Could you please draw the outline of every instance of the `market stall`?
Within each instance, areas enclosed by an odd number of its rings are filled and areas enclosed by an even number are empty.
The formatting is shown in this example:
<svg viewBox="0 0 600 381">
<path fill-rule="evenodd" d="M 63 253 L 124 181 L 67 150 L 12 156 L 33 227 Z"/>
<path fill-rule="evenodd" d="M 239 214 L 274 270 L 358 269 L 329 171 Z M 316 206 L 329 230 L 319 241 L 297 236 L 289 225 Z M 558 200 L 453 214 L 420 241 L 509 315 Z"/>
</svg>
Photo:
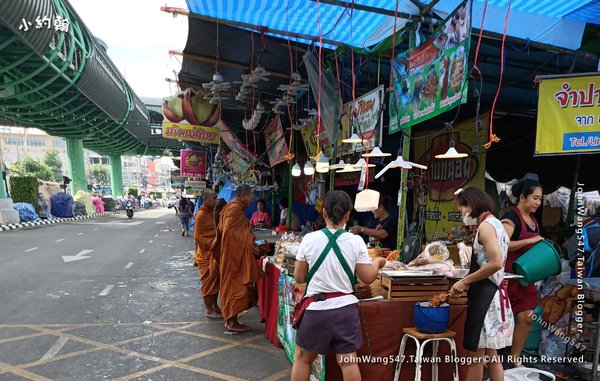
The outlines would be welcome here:
<svg viewBox="0 0 600 381">
<path fill-rule="evenodd" d="M 403 328 L 414 326 L 413 319 L 414 302 L 381 300 L 358 303 L 361 316 L 364 347 L 358 352 L 359 356 L 370 356 L 372 362 L 359 364 L 362 374 L 377 375 L 372 379 L 392 379 L 394 372 Z M 265 334 L 271 343 L 281 348 L 280 339 L 284 330 L 289 331 L 283 334 L 285 343 L 283 347 L 289 355 L 294 342 L 290 334 L 291 328 L 284 324 L 284 317 L 277 314 L 281 312 L 278 299 L 286 290 L 285 283 L 294 284 L 293 280 L 284 269 L 267 260 L 265 264 L 265 275 L 259 284 L 259 302 L 260 316 L 266 320 Z M 466 352 L 462 347 L 464 321 L 466 314 L 466 304 L 457 304 L 450 307 L 450 320 L 448 329 L 458 333 L 455 339 L 458 350 L 458 358 L 465 358 Z M 325 357 L 325 380 L 342 380 L 341 372 L 336 363 L 334 354 Z M 402 368 L 401 379 L 414 378 L 414 362 L 406 361 Z M 451 371 L 451 364 L 445 361 L 440 366 L 440 375 Z M 440 345 L 439 355 L 444 360 L 449 354 L 449 348 Z M 466 367 L 459 365 L 459 372 L 462 377 L 466 376 Z M 430 370 L 427 366 L 423 368 L 423 377 L 430 377 Z M 415 348 L 409 346 L 406 352 L 407 356 L 414 355 Z"/>
</svg>

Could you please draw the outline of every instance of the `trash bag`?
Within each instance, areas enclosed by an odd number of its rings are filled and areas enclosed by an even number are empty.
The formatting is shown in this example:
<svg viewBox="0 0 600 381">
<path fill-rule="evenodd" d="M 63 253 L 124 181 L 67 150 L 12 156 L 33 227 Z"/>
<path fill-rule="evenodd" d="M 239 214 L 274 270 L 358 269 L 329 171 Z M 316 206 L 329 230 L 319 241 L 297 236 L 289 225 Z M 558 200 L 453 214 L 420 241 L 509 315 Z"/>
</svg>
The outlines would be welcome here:
<svg viewBox="0 0 600 381">
<path fill-rule="evenodd" d="M 24 222 L 31 221 L 38 221 L 41 219 L 40 218 L 35 209 L 33 205 L 28 203 L 16 203 L 15 202 L 14 207 L 19 213 L 20 220 Z"/>
<path fill-rule="evenodd" d="M 51 214 L 56 217 L 63 218 L 69 218 L 74 217 L 74 201 L 72 196 L 68 194 L 64 193 L 59 193 L 51 196 Z"/>
<path fill-rule="evenodd" d="M 92 202 L 92 198 L 90 194 L 81 190 L 79 191 L 78 191 L 74 197 L 75 202 L 79 202 L 85 206 L 86 212 L 82 214 L 84 215 L 91 215 L 95 213 L 97 209 L 93 206 Z"/>
<path fill-rule="evenodd" d="M 47 203 L 42 194 L 38 194 L 38 205 L 40 209 L 41 210 L 40 215 L 42 218 L 51 219 L 52 217 L 49 210 Z"/>
<path fill-rule="evenodd" d="M 78 201 L 75 201 L 75 216 L 83 216 L 87 215 L 86 205 Z"/>
</svg>

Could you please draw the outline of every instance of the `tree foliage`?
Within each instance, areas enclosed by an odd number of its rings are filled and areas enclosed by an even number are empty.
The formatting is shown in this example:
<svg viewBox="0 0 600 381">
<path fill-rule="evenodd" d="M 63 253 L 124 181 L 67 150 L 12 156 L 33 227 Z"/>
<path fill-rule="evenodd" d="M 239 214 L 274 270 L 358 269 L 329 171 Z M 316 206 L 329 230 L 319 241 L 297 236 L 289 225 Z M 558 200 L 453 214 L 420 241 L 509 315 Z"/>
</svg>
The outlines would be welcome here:
<svg viewBox="0 0 600 381">
<path fill-rule="evenodd" d="M 54 177 L 54 181 L 58 182 L 62 182 L 62 176 L 63 172 L 62 170 L 63 164 L 59 156 L 58 150 L 52 149 L 46 153 L 42 161 L 45 164 L 49 167 Z"/>
<path fill-rule="evenodd" d="M 100 164 L 95 164 L 90 167 L 90 174 L 92 181 L 95 185 L 100 185 L 104 186 L 110 184 L 110 171 L 108 166 Z"/>
<path fill-rule="evenodd" d="M 11 165 L 9 167 L 11 174 L 21 177 L 33 176 L 40 180 L 49 181 L 54 181 L 54 175 L 52 171 L 49 166 L 44 163 L 34 159 L 27 154 L 21 161 Z"/>
</svg>

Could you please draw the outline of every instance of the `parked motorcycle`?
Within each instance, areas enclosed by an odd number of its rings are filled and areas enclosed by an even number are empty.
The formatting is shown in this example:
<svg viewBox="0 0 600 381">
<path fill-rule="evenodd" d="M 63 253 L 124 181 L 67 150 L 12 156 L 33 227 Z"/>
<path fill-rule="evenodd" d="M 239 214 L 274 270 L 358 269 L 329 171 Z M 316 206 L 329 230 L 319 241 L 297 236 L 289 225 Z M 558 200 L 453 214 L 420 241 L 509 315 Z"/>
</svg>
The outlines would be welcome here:
<svg viewBox="0 0 600 381">
<path fill-rule="evenodd" d="M 134 204 L 133 201 L 128 199 L 128 200 L 125 201 L 125 204 L 126 214 L 129 219 L 132 219 L 133 215 Z"/>
</svg>

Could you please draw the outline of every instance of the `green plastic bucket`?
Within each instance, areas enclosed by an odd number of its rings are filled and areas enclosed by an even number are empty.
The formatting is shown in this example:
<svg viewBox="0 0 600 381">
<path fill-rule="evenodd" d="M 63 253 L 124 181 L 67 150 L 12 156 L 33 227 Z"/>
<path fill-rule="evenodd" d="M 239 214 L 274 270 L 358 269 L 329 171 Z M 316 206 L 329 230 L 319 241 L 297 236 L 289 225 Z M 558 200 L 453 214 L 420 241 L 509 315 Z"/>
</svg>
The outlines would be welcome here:
<svg viewBox="0 0 600 381">
<path fill-rule="evenodd" d="M 534 314 L 536 318 L 533 322 L 524 345 L 523 352 L 527 355 L 534 356 L 538 356 L 539 347 L 541 340 L 541 336 L 543 328 L 539 321 L 543 313 L 543 308 L 539 305 L 534 309 Z M 516 313 L 515 315 L 515 325 L 516 323 Z"/>
<path fill-rule="evenodd" d="M 555 242 L 548 240 L 543 240 L 538 243 L 520 257 L 514 262 L 512 267 L 513 273 L 524 277 L 518 281 L 521 285 L 525 286 L 546 278 L 560 273 L 562 268 L 561 261 L 560 247 Z"/>
</svg>

